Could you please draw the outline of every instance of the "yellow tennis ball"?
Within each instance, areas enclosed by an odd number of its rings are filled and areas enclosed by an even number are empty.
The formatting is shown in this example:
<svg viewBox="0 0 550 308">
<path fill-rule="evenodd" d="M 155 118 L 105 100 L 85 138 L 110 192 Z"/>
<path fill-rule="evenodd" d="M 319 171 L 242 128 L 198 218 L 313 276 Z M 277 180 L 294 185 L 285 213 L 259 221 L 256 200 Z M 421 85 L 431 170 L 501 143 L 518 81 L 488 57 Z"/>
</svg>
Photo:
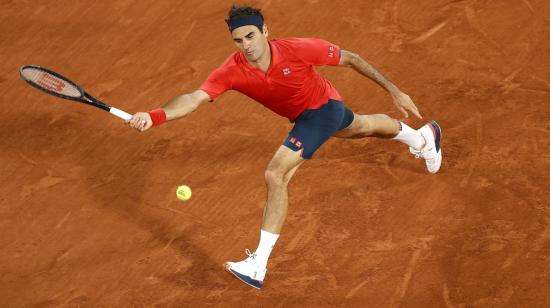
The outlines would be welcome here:
<svg viewBox="0 0 550 308">
<path fill-rule="evenodd" d="M 178 187 L 176 193 L 177 198 L 183 201 L 186 201 L 190 199 L 192 195 L 192 193 L 191 188 L 186 185 L 182 185 Z"/>
</svg>

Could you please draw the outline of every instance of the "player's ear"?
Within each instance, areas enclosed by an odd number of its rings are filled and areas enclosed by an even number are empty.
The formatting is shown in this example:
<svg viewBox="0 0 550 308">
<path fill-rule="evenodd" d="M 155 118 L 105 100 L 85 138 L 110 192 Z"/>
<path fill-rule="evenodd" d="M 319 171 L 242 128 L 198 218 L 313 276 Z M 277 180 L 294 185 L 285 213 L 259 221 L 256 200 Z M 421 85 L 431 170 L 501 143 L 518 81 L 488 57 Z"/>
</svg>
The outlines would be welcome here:
<svg viewBox="0 0 550 308">
<path fill-rule="evenodd" d="M 268 29 L 266 24 L 264 24 L 263 27 L 263 34 L 266 38 L 268 35 Z"/>
</svg>

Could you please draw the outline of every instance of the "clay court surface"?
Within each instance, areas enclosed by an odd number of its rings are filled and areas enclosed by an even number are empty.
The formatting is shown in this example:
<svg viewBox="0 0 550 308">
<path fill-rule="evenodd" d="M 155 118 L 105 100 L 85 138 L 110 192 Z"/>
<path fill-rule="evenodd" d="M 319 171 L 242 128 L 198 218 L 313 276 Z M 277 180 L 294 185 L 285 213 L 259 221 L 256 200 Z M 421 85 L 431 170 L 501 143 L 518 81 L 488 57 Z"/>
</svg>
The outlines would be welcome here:
<svg viewBox="0 0 550 308">
<path fill-rule="evenodd" d="M 270 262 L 264 290 L 257 291 L 241 283 L 222 268 L 223 262 L 244 259 L 244 248 L 256 249 L 266 191 L 262 172 L 292 125 L 239 93 L 230 92 L 187 117 L 141 134 L 128 128 L 121 120 L 94 108 L 48 96 L 20 81 L 18 70 L 22 64 L 39 64 L 68 76 L 106 102 L 131 113 L 153 109 L 179 94 L 193 90 L 235 49 L 223 20 L 232 1 L 4 1 L 0 1 L 0 95 L 2 110 L 0 128 L 0 307 L 199 307 L 203 306 L 268 307 L 550 307 L 550 298 L 550 60 L 550 2 L 545 0 L 299 1 L 272 1 L 256 2 L 264 11 L 272 37 L 321 37 L 362 55 L 413 98 L 426 120 L 409 119 L 405 122 L 417 129 L 428 119 L 437 119 L 443 130 L 443 165 L 438 175 L 427 174 L 423 161 L 414 159 L 402 143 L 382 140 L 330 140 L 298 172 L 291 183 L 289 216 Z M 349 108 L 359 113 L 384 113 L 400 118 L 389 97 L 379 86 L 347 68 L 324 68 L 319 69 L 339 90 Z M 183 183 L 193 187 L 193 200 L 183 203 L 175 198 L 175 188 Z"/>
</svg>

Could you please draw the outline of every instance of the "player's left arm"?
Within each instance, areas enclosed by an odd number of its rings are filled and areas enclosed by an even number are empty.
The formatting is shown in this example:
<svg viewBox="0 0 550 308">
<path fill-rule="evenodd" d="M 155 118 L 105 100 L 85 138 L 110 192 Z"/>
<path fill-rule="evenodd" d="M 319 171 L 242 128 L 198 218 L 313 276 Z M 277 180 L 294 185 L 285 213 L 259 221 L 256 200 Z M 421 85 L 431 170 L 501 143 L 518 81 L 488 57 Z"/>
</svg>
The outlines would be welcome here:
<svg viewBox="0 0 550 308">
<path fill-rule="evenodd" d="M 422 118 L 417 108 L 411 98 L 386 78 L 375 68 L 360 56 L 352 52 L 341 49 L 340 54 L 339 66 L 351 67 L 358 72 L 374 81 L 388 91 L 392 97 L 394 103 L 400 112 L 407 118 L 408 114 L 407 110 L 411 112 L 418 117 Z"/>
</svg>

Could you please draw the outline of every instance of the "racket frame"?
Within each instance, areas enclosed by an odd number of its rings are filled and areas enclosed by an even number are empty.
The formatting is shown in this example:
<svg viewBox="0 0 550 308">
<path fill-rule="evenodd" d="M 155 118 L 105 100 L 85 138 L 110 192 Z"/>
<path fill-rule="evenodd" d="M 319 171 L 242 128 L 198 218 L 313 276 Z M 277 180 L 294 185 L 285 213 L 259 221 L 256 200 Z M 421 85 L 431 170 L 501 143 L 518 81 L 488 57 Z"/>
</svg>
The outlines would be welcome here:
<svg viewBox="0 0 550 308">
<path fill-rule="evenodd" d="M 62 75 L 49 69 L 40 66 L 34 65 L 23 65 L 19 70 L 21 78 L 30 85 L 42 91 L 54 96 L 65 99 L 75 101 L 81 102 L 104 110 L 109 112 L 114 115 L 127 121 L 131 120 L 131 115 L 119 109 L 110 106 L 93 97 L 74 82 Z M 48 89 L 37 84 L 25 78 L 23 74 L 23 70 L 28 68 L 35 69 L 45 72 L 63 80 L 65 82 L 72 86 L 80 93 L 80 97 L 76 97 L 72 96 L 64 95 Z"/>
</svg>

